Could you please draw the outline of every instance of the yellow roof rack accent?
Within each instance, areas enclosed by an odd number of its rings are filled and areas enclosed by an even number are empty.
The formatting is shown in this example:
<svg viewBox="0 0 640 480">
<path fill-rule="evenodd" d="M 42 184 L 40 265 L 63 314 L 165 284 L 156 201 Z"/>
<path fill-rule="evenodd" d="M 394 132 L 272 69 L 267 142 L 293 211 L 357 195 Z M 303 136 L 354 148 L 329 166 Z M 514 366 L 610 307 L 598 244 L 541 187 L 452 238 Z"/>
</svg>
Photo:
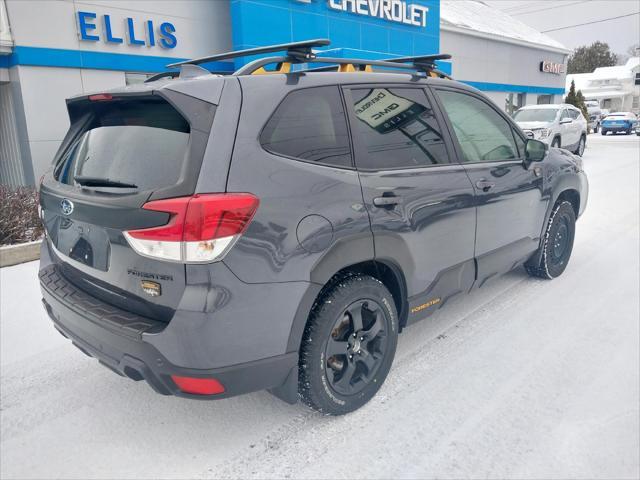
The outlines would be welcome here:
<svg viewBox="0 0 640 480">
<path fill-rule="evenodd" d="M 366 64 L 358 64 L 357 66 L 351 63 L 346 63 L 348 64 L 343 64 L 339 65 L 338 72 L 342 73 L 361 72 L 371 72 L 373 71 L 370 65 Z"/>
<path fill-rule="evenodd" d="M 263 67 L 261 67 L 252 72 L 251 75 L 279 74 L 283 74 L 290 73 L 291 67 L 291 63 L 287 62 L 282 62 L 278 64 L 275 70 L 267 70 Z"/>
</svg>

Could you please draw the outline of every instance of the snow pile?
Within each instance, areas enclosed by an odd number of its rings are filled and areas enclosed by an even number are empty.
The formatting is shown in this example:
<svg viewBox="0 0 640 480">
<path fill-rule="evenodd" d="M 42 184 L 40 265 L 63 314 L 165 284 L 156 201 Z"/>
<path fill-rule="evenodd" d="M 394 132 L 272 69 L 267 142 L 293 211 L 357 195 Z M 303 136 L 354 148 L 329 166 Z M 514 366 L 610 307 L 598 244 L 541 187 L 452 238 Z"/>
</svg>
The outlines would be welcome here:
<svg viewBox="0 0 640 480">
<path fill-rule="evenodd" d="M 537 45 L 546 46 L 569 51 L 566 47 L 559 42 L 501 11 L 493 8 L 482 2 L 474 0 L 441 0 L 441 27 L 449 26 L 472 30 L 491 35 L 513 39 Z"/>
</svg>

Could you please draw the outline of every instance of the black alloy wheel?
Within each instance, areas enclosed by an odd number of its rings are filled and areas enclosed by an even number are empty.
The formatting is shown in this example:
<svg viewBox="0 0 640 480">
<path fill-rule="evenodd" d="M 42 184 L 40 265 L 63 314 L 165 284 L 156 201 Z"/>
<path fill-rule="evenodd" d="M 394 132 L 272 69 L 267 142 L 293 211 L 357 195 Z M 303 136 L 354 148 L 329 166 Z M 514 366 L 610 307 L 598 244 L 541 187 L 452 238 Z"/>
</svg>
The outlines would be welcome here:
<svg viewBox="0 0 640 480">
<path fill-rule="evenodd" d="M 398 326 L 398 316 L 393 296 L 381 281 L 368 275 L 354 273 L 335 278 L 320 295 L 310 314 L 301 344 L 298 374 L 298 391 L 303 402 L 314 409 L 328 415 L 342 415 L 358 409 L 373 398 L 384 382 L 392 364 L 397 344 Z"/>
<path fill-rule="evenodd" d="M 349 305 L 335 322 L 325 350 L 325 370 L 328 382 L 332 389 L 342 395 L 349 396 L 360 392 L 372 381 L 382 362 L 387 348 L 388 339 L 383 318 L 382 306 L 375 299 L 361 299 Z"/>
</svg>

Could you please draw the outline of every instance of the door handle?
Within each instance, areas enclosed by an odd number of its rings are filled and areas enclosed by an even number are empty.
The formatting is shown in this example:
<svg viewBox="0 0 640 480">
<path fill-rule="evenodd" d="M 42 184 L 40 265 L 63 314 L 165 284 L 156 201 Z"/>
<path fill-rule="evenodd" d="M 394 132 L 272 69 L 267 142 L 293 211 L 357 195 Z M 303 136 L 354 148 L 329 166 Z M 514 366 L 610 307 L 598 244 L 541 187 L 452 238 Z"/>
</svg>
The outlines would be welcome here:
<svg viewBox="0 0 640 480">
<path fill-rule="evenodd" d="M 388 207 L 396 205 L 401 203 L 401 198 L 396 196 L 383 196 L 379 197 L 375 197 L 373 200 L 373 205 L 377 207 Z"/>
<path fill-rule="evenodd" d="M 484 190 L 482 191 L 487 192 L 496 185 L 494 184 L 496 183 L 485 180 L 480 180 L 476 182 L 476 187 L 479 189 Z"/>
</svg>

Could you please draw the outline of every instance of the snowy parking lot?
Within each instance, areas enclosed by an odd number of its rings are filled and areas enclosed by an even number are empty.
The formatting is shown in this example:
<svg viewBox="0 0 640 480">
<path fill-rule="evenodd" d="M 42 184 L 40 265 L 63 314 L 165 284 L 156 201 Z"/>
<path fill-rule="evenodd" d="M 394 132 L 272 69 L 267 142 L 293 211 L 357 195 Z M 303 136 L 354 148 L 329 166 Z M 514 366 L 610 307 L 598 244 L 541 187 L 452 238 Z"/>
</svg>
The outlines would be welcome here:
<svg viewBox="0 0 640 480">
<path fill-rule="evenodd" d="M 400 339 L 394 366 L 379 394 L 361 410 L 342 418 L 323 417 L 298 404 L 291 407 L 265 392 L 212 402 L 193 401 L 157 395 L 145 384 L 120 378 L 80 352 L 54 330 L 40 303 L 36 262 L 0 269 L 1 409 L 0 478 L 380 478 L 479 478 L 640 478 L 639 288 L 640 137 L 590 135 L 583 160 L 590 182 L 589 205 L 578 223 L 573 257 L 564 275 L 553 281 L 535 280 L 519 269 L 454 301 L 426 320 L 406 329 Z"/>
</svg>

